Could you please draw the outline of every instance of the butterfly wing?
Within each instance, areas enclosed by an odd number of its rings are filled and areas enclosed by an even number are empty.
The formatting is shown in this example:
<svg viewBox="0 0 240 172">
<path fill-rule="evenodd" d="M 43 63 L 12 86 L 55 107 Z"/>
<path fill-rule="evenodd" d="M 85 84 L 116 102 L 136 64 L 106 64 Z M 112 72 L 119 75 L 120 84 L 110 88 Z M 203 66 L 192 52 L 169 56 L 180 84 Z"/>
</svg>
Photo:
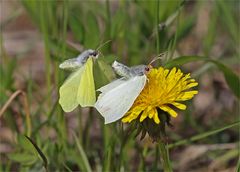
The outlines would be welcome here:
<svg viewBox="0 0 240 172">
<path fill-rule="evenodd" d="M 111 90 L 121 84 L 127 81 L 123 78 L 120 79 L 114 80 L 114 81 L 102 87 L 97 90 L 98 91 L 102 92 L 102 94 L 103 94 Z"/>
<path fill-rule="evenodd" d="M 115 121 L 123 117 L 125 113 L 129 110 L 137 97 L 140 93 L 144 87 L 146 82 L 146 77 L 147 76 L 144 75 L 140 76 L 136 76 L 129 79 L 114 88 L 110 87 L 108 88 L 112 88 L 109 91 L 103 92 L 99 97 L 95 105 L 96 108 L 104 118 L 105 120 L 105 124 L 107 124 Z"/>
<path fill-rule="evenodd" d="M 116 77 L 114 72 L 113 71 L 112 67 L 110 66 L 104 61 L 100 59 L 97 61 L 97 63 L 101 72 L 106 78 L 108 82 L 111 81 Z"/>
<path fill-rule="evenodd" d="M 77 100 L 79 104 L 83 107 L 89 106 L 93 106 L 95 104 L 96 100 L 95 86 L 93 74 L 93 59 L 90 57 L 87 61 L 84 66 L 84 70 L 81 77 L 78 92 L 74 93 L 77 95 Z"/>
<path fill-rule="evenodd" d="M 84 70 L 84 67 L 80 67 L 76 72 L 72 73 L 60 88 L 59 91 L 60 96 L 59 101 L 59 103 L 64 111 L 67 112 L 69 112 L 75 109 L 78 105 L 77 96 L 76 92 L 78 91 L 79 87 L 80 80 Z"/>
</svg>

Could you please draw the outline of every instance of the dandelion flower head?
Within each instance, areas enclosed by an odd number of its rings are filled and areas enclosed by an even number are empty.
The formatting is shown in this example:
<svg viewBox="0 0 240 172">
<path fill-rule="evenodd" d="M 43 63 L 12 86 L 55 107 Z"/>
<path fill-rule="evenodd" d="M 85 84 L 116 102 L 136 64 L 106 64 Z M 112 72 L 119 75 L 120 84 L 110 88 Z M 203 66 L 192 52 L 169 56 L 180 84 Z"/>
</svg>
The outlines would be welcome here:
<svg viewBox="0 0 240 172">
<path fill-rule="evenodd" d="M 130 122 L 138 118 L 142 122 L 147 118 L 153 119 L 153 120 L 157 125 L 161 122 L 159 117 L 158 110 L 159 109 L 166 112 L 172 117 L 177 117 L 177 113 L 175 109 L 185 110 L 187 106 L 181 102 L 192 99 L 198 92 L 197 90 L 189 90 L 193 87 L 197 86 L 199 84 L 195 80 L 191 78 L 190 74 L 183 74 L 181 70 L 174 68 L 170 70 L 161 67 L 157 69 L 155 68 L 150 69 L 147 75 L 148 79 L 144 88 L 140 94 L 137 98 L 132 106 L 122 119 L 122 122 Z"/>
</svg>

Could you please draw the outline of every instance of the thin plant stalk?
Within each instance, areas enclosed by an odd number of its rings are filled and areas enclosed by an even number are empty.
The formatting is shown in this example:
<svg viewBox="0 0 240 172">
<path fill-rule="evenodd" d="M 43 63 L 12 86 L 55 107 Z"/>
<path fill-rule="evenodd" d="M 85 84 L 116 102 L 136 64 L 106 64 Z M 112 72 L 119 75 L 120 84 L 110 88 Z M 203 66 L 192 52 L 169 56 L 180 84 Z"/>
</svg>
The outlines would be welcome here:
<svg viewBox="0 0 240 172">
<path fill-rule="evenodd" d="M 157 54 L 159 54 L 160 50 L 160 45 L 159 30 L 159 19 L 160 21 L 159 16 L 159 0 L 157 0 L 156 3 L 157 3 L 156 6 L 157 7 L 156 12 L 156 17 L 157 15 L 156 20 L 157 35 Z"/>
<path fill-rule="evenodd" d="M 140 162 L 138 168 L 138 172 L 144 171 L 145 169 L 145 159 L 148 153 L 148 147 L 149 146 L 145 145 L 142 151 Z"/>
<path fill-rule="evenodd" d="M 84 135 L 85 136 L 82 136 L 83 145 L 86 150 L 88 150 L 90 145 L 89 146 L 90 134 L 91 124 L 93 120 L 93 108 L 89 108 L 89 113 L 85 126 L 83 131 Z"/>
<path fill-rule="evenodd" d="M 154 170 L 155 172 L 158 168 L 158 164 L 160 155 L 159 152 L 159 148 L 157 144 L 155 147 L 155 159 L 153 167 L 154 165 Z"/>
<path fill-rule="evenodd" d="M 46 65 L 45 71 L 46 71 L 45 75 L 47 86 L 48 94 L 52 93 L 51 92 L 51 69 L 50 71 L 51 66 L 50 55 L 49 44 L 48 35 L 49 37 L 47 25 L 45 21 L 46 21 L 45 18 L 46 17 L 44 9 L 45 8 L 47 4 L 46 3 L 48 2 L 42 2 L 44 1 L 40 2 L 40 25 L 43 36 L 44 43 L 45 47 L 45 55 L 44 53 L 45 61 L 45 67 Z M 50 98 L 49 100 L 48 98 L 47 103 L 50 109 L 51 105 L 52 107 L 51 100 Z"/>
<path fill-rule="evenodd" d="M 173 171 L 171 165 L 171 163 L 169 157 L 169 152 L 167 147 L 161 140 L 159 143 L 159 148 L 161 159 L 162 164 L 164 171 L 165 172 L 171 172 Z"/>
<path fill-rule="evenodd" d="M 6 110 L 10 105 L 14 99 L 20 95 L 24 96 L 23 97 L 23 103 L 26 119 L 26 130 L 27 136 L 29 136 L 30 137 L 32 129 L 31 120 L 29 106 L 28 100 L 25 92 L 21 90 L 18 90 L 16 91 L 12 94 L 8 100 L 3 106 L 0 110 L 0 119 L 1 117 Z"/>
<path fill-rule="evenodd" d="M 83 126 L 82 115 L 82 111 L 80 110 L 78 110 L 78 116 L 77 114 L 78 118 L 78 137 L 81 144 L 83 144 Z"/>
<path fill-rule="evenodd" d="M 106 12 L 108 20 L 107 22 L 108 30 L 107 34 L 109 35 L 107 35 L 108 39 L 111 39 L 111 17 L 110 4 L 109 0 L 106 0 Z"/>
<path fill-rule="evenodd" d="M 63 29 L 62 34 L 61 36 L 63 41 L 61 42 L 63 42 L 61 46 L 62 46 L 62 56 L 65 57 L 66 55 L 66 42 L 65 44 L 66 40 L 67 30 L 68 12 L 68 5 L 67 0 L 64 0 L 63 2 L 64 4 L 62 16 L 63 20 Z M 63 137 L 63 144 L 66 141 L 67 137 L 67 130 L 65 118 L 63 111 L 58 109 L 58 118 L 60 119 L 59 122 L 59 128 L 61 128 L 61 133 Z M 58 77 L 55 79 L 59 79 Z M 61 75 L 60 76 L 61 78 Z"/>
<path fill-rule="evenodd" d="M 112 153 L 111 146 L 109 146 L 110 136 L 109 130 L 109 126 L 107 126 L 102 123 L 102 127 L 103 141 L 104 154 L 107 155 L 104 158 L 103 167 L 103 171 L 109 171 L 110 169 L 111 160 L 110 158 Z"/>
</svg>

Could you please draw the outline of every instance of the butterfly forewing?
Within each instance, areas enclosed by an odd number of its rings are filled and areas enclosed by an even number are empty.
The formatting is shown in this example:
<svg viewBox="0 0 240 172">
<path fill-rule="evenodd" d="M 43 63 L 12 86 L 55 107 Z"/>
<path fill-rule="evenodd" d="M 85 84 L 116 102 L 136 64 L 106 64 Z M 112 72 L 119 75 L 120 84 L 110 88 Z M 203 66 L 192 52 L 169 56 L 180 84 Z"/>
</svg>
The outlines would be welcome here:
<svg viewBox="0 0 240 172">
<path fill-rule="evenodd" d="M 109 86 L 105 86 L 105 88 L 101 88 L 99 89 L 106 92 L 101 93 L 95 105 L 96 108 L 104 118 L 105 120 L 105 124 L 113 122 L 123 117 L 125 113 L 129 110 L 133 103 L 144 87 L 146 82 L 146 77 L 147 76 L 143 75 L 141 76 L 136 76 L 124 81 L 125 82 L 119 81 L 122 82 L 117 85 L 117 86 L 113 88 L 112 86 L 119 82 L 118 79 L 115 84 L 111 83 L 109 83 L 113 85 Z M 106 90 L 106 88 L 109 88 L 109 91 Z"/>
<path fill-rule="evenodd" d="M 77 96 L 78 103 L 83 107 L 89 106 L 93 106 L 94 105 L 96 101 L 95 86 L 93 74 L 93 59 L 90 57 L 87 61 L 84 66 L 84 70 L 82 74 L 82 76 L 80 80 L 80 83 L 79 87 L 78 92 L 75 93 Z"/>
</svg>

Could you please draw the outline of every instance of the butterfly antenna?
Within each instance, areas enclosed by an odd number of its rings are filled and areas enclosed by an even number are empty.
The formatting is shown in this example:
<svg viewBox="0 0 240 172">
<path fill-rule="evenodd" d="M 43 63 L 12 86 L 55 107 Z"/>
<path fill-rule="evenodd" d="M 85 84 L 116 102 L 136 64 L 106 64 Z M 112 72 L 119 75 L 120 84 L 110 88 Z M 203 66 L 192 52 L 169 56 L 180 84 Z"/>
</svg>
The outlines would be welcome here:
<svg viewBox="0 0 240 172">
<path fill-rule="evenodd" d="M 111 41 L 112 40 L 107 40 L 107 41 L 99 45 L 99 47 L 95 50 L 98 52 L 100 52 L 98 53 L 104 57 L 103 53 L 100 51 L 98 50 L 101 48 L 105 45 Z"/>
<path fill-rule="evenodd" d="M 100 55 L 104 57 L 103 53 L 101 51 L 97 51 Z"/>
<path fill-rule="evenodd" d="M 166 52 L 162 53 L 153 58 L 149 64 L 150 65 L 157 60 L 162 59 L 162 56 L 166 54 Z"/>
<path fill-rule="evenodd" d="M 113 40 L 108 40 L 104 42 L 105 43 L 100 44 L 98 48 L 96 49 L 97 51 L 101 48 L 108 43 L 112 41 Z"/>
</svg>

